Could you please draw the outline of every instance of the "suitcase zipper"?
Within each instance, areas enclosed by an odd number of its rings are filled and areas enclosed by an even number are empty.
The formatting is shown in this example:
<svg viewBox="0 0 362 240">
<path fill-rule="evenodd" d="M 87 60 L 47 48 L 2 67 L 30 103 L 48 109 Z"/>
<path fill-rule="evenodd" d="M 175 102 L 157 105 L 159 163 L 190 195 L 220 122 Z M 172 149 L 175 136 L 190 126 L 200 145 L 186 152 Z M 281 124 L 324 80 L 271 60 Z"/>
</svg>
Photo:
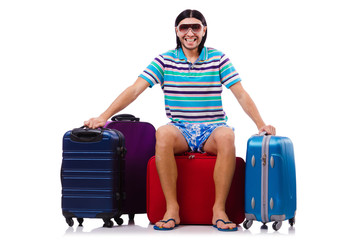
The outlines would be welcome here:
<svg viewBox="0 0 362 240">
<path fill-rule="evenodd" d="M 263 137 L 262 146 L 262 157 L 261 162 L 262 160 L 261 169 L 262 173 L 261 174 L 261 214 L 262 222 L 264 223 L 269 222 L 268 211 L 268 171 L 269 163 L 268 165 L 269 151 L 269 144 L 271 136 L 269 135 L 268 135 Z"/>
</svg>

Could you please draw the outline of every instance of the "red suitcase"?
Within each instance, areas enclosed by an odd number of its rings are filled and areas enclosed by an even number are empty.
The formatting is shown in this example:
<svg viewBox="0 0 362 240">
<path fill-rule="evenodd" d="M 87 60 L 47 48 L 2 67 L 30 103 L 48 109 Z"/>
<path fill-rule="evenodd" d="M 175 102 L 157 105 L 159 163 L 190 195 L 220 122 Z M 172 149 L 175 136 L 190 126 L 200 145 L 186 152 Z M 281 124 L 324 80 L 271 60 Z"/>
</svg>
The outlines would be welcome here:
<svg viewBox="0 0 362 240">
<path fill-rule="evenodd" d="M 176 161 L 178 170 L 177 193 L 178 201 L 180 208 L 180 212 L 181 224 L 212 224 L 212 209 L 215 198 L 215 190 L 214 186 L 213 173 L 216 157 L 211 155 L 198 153 L 187 153 L 181 156 L 176 156 Z M 238 225 L 243 222 L 245 217 L 244 210 L 244 192 L 245 170 L 245 163 L 242 158 L 236 157 L 236 168 L 233 180 L 226 204 L 226 212 L 230 220 Z M 158 175 L 155 162 L 155 157 L 152 157 L 149 161 L 147 169 L 147 214 L 151 223 L 155 223 L 163 218 L 166 209 L 166 205 Z"/>
</svg>

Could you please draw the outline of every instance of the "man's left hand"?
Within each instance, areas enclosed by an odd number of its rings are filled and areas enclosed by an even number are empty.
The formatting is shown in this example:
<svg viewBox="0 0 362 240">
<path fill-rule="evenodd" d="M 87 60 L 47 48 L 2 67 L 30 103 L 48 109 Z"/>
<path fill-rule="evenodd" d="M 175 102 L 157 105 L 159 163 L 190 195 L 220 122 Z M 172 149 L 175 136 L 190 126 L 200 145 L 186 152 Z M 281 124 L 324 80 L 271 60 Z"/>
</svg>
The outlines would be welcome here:
<svg viewBox="0 0 362 240">
<path fill-rule="evenodd" d="M 261 132 L 265 132 L 270 135 L 276 135 L 276 131 L 275 127 L 274 127 L 270 125 L 266 125 L 259 129 L 259 135 Z"/>
</svg>

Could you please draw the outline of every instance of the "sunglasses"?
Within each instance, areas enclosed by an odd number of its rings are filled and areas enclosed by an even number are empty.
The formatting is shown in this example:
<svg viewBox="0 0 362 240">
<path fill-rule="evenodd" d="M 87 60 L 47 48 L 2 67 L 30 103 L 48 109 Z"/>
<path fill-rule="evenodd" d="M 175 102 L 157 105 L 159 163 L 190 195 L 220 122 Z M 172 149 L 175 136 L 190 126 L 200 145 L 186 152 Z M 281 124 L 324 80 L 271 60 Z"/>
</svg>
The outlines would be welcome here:
<svg viewBox="0 0 362 240">
<path fill-rule="evenodd" d="M 185 34 L 190 30 L 188 29 L 191 29 L 193 33 L 200 33 L 202 31 L 203 27 L 203 25 L 197 23 L 195 24 L 180 24 L 177 28 L 180 33 Z"/>
</svg>

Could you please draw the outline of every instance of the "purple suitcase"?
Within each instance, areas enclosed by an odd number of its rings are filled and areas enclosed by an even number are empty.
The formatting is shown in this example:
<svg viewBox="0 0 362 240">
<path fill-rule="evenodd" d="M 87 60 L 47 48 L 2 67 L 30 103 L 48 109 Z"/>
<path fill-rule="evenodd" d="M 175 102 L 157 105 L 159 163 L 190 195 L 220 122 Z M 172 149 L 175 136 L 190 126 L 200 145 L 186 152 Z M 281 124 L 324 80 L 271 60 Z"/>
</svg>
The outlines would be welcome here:
<svg viewBox="0 0 362 240">
<path fill-rule="evenodd" d="M 127 150 L 125 157 L 125 175 L 123 180 L 124 186 L 124 196 L 122 196 L 121 214 L 128 214 L 130 220 L 133 220 L 135 214 L 142 213 L 146 213 L 146 181 L 148 160 L 155 155 L 155 129 L 153 125 L 146 122 L 142 122 L 137 118 L 129 114 L 120 114 L 112 117 L 110 122 L 105 125 L 106 128 L 119 130 L 124 135 L 125 143 L 125 147 Z"/>
</svg>

